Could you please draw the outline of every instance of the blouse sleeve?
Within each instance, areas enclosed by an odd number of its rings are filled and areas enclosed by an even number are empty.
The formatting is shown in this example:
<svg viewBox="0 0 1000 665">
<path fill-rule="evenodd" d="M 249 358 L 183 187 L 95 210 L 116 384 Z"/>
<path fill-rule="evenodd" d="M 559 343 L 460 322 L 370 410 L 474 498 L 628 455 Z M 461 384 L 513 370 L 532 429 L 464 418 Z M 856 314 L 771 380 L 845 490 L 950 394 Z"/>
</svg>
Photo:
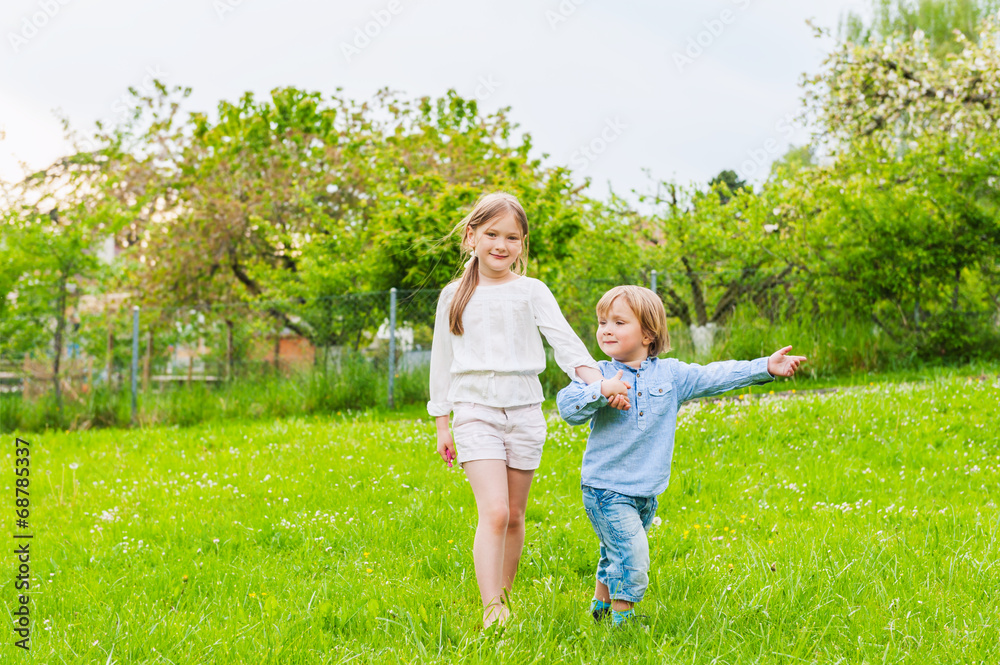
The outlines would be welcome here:
<svg viewBox="0 0 1000 665">
<path fill-rule="evenodd" d="M 575 368 L 579 366 L 587 366 L 598 370 L 598 365 L 591 357 L 586 347 L 570 326 L 562 314 L 557 302 L 549 289 L 544 283 L 537 281 L 537 287 L 532 294 L 532 303 L 536 325 L 553 348 L 556 362 L 572 381 L 577 379 Z"/>
<path fill-rule="evenodd" d="M 436 311 L 430 363 L 430 376 L 429 391 L 430 399 L 427 404 L 428 413 L 433 417 L 449 415 L 453 409 L 453 405 L 448 399 L 451 381 L 451 368 L 453 359 L 452 336 L 449 325 L 449 312 L 454 290 L 446 287 L 440 294 Z"/>
</svg>

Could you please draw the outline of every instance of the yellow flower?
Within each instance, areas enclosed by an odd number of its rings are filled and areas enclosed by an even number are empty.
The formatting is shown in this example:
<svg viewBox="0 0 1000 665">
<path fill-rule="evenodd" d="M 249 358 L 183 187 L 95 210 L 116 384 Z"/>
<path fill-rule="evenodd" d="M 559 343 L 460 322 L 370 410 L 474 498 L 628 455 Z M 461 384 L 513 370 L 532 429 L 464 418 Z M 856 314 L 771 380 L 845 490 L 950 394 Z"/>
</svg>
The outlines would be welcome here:
<svg viewBox="0 0 1000 665">
<path fill-rule="evenodd" d="M 256 594 L 254 593 L 250 593 L 249 596 L 251 598 L 255 598 L 256 596 Z"/>
<path fill-rule="evenodd" d="M 701 528 L 699 524 L 695 524 L 694 523 L 693 528 L 697 530 Z"/>
<path fill-rule="evenodd" d="M 366 572 L 368 573 L 372 573 L 373 571 L 373 569 L 371 568 L 366 568 Z"/>
<path fill-rule="evenodd" d="M 728 532 L 730 531 L 729 527 L 724 527 L 724 531 Z"/>
<path fill-rule="evenodd" d="M 365 552 L 364 551 L 363 556 L 367 558 L 369 556 L 369 552 Z"/>
<path fill-rule="evenodd" d="M 773 544 L 774 541 L 772 540 L 768 540 L 768 544 Z"/>
<path fill-rule="evenodd" d="M 452 541 L 454 540 L 450 539 L 447 542 L 450 544 L 454 542 Z"/>
</svg>

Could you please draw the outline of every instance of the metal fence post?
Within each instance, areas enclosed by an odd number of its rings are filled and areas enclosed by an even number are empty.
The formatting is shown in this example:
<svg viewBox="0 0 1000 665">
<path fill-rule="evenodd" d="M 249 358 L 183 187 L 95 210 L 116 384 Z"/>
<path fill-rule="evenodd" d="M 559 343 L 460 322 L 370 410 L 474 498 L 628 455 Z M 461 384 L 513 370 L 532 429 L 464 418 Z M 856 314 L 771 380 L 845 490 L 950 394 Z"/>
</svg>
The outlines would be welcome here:
<svg viewBox="0 0 1000 665">
<path fill-rule="evenodd" d="M 651 290 L 655 293 L 657 290 L 657 271 L 652 269 L 651 274 Z"/>
<path fill-rule="evenodd" d="M 137 389 L 138 367 L 139 343 L 139 312 L 140 308 L 136 304 L 133 308 L 132 373 L 131 382 L 131 420 L 134 426 L 137 421 Z"/>
<path fill-rule="evenodd" d="M 389 374 L 388 381 L 388 407 L 394 410 L 394 383 L 395 373 L 396 323 L 397 289 L 394 287 L 390 289 L 390 305 L 389 338 L 388 367 Z"/>
</svg>

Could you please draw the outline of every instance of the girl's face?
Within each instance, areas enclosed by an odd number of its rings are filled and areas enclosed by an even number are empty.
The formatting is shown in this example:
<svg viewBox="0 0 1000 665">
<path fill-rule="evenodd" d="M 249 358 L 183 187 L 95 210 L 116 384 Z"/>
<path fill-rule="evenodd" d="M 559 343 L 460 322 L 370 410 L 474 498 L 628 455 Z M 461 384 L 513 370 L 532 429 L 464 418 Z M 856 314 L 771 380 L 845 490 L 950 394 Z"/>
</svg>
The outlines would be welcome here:
<svg viewBox="0 0 1000 665">
<path fill-rule="evenodd" d="M 472 246 L 474 255 L 479 258 L 479 271 L 481 277 L 488 281 L 505 281 L 512 279 L 510 269 L 522 252 L 523 236 L 513 214 L 508 212 L 503 216 L 480 226 L 476 231 L 469 230 L 468 244 Z"/>
</svg>

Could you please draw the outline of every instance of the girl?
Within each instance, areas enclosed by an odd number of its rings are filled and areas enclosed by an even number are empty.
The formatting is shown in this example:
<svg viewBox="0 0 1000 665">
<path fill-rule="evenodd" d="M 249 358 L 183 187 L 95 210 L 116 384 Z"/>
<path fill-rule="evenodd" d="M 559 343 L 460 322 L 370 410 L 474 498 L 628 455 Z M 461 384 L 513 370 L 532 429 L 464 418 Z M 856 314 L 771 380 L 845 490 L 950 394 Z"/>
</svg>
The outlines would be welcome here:
<svg viewBox="0 0 1000 665">
<path fill-rule="evenodd" d="M 534 471 L 539 467 L 547 426 L 540 406 L 544 398 L 538 376 L 546 365 L 540 330 L 554 349 L 556 362 L 570 376 L 591 384 L 603 378 L 582 342 L 569 327 L 549 289 L 540 281 L 526 276 L 528 221 L 519 200 L 506 193 L 492 193 L 480 199 L 470 214 L 454 229 L 462 234 L 461 249 L 471 255 L 460 279 L 443 288 L 437 307 L 431 357 L 429 414 L 436 418 L 437 451 L 446 462 L 455 457 L 465 472 L 474 493 L 479 519 L 472 551 L 482 601 L 484 628 L 510 617 L 505 600 L 515 576 L 524 541 L 524 515 Z M 611 378 L 600 383 L 604 397 L 627 394 L 628 386 Z M 449 414 L 454 411 L 454 440 L 449 429 Z M 627 406 L 621 397 L 615 404 Z"/>
</svg>

